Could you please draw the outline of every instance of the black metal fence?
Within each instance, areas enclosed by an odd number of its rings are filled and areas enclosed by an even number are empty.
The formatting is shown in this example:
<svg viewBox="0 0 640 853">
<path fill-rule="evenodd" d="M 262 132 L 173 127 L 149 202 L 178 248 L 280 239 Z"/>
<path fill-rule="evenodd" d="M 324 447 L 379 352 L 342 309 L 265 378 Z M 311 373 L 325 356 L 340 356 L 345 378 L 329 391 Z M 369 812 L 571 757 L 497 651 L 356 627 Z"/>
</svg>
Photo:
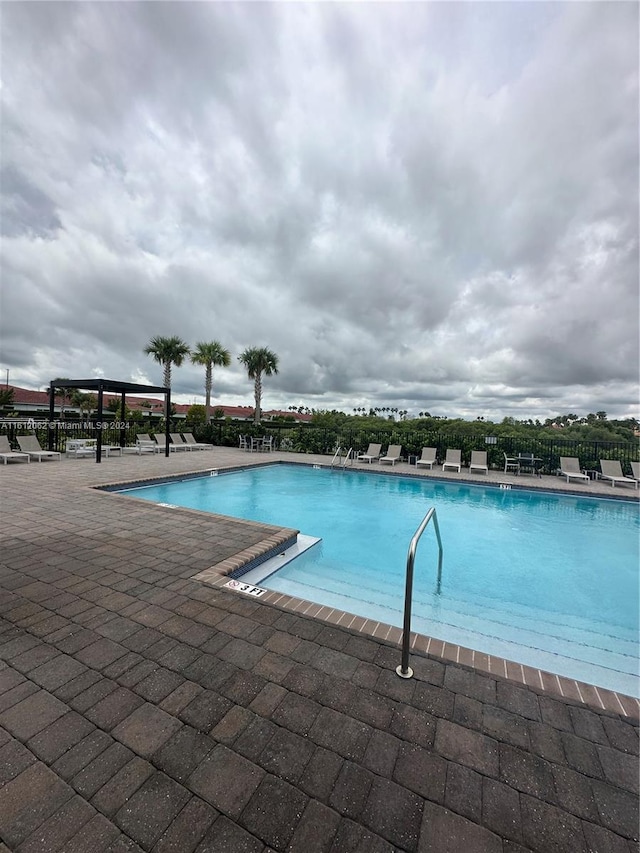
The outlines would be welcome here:
<svg viewBox="0 0 640 853">
<path fill-rule="evenodd" d="M 577 457 L 583 469 L 599 470 L 599 459 L 618 459 L 626 475 L 631 473 L 630 462 L 640 461 L 640 442 L 589 441 L 540 436 L 525 437 L 495 436 L 480 437 L 458 434 L 454 432 L 388 428 L 384 430 L 366 429 L 350 426 L 343 429 L 281 423 L 269 423 L 258 426 L 244 421 L 215 421 L 194 431 L 197 440 L 208 441 L 220 446 L 239 446 L 239 435 L 258 436 L 273 435 L 275 449 L 300 453 L 332 455 L 339 446 L 346 452 L 350 447 L 356 452 L 365 451 L 370 443 L 380 443 L 384 448 L 391 444 L 401 444 L 405 456 L 420 455 L 423 447 L 436 447 L 438 460 L 443 460 L 447 449 L 453 448 L 462 450 L 463 465 L 468 465 L 472 450 L 487 450 L 489 468 L 504 469 L 504 456 L 516 456 L 521 453 L 530 453 L 543 460 L 541 470 L 546 473 L 555 473 L 559 467 L 561 456 Z M 45 421 L 14 421 L 7 419 L 0 423 L 0 434 L 8 435 L 13 448 L 17 447 L 16 435 L 36 432 L 42 447 L 64 452 L 67 438 L 96 438 L 98 428 L 94 421 L 55 423 L 49 427 Z M 121 429 L 104 423 L 101 428 L 103 445 L 134 445 L 137 434 L 146 432 L 145 427 L 135 423 Z M 171 432 L 182 432 L 187 428 L 182 420 L 171 425 Z"/>
<path fill-rule="evenodd" d="M 463 464 L 468 465 L 473 450 L 487 450 L 489 468 L 504 469 L 504 456 L 532 453 L 543 460 L 541 471 L 554 474 L 560 466 L 560 456 L 577 457 L 583 469 L 599 470 L 599 459 L 619 459 L 626 474 L 631 474 L 630 462 L 640 460 L 640 442 L 598 441 L 571 440 L 545 436 L 531 437 L 468 436 L 447 431 L 441 432 L 422 430 L 393 429 L 381 431 L 352 428 L 340 429 L 317 427 L 310 425 L 264 424 L 259 427 L 242 422 L 216 422 L 203 429 L 198 436 L 217 445 L 238 446 L 240 435 L 274 435 L 274 447 L 281 450 L 302 453 L 333 454 L 339 445 L 345 452 L 350 448 L 358 452 L 365 451 L 370 443 L 380 443 L 384 448 L 391 444 L 401 444 L 405 456 L 420 455 L 423 447 L 436 447 L 439 461 L 444 459 L 447 448 L 461 449 Z"/>
</svg>

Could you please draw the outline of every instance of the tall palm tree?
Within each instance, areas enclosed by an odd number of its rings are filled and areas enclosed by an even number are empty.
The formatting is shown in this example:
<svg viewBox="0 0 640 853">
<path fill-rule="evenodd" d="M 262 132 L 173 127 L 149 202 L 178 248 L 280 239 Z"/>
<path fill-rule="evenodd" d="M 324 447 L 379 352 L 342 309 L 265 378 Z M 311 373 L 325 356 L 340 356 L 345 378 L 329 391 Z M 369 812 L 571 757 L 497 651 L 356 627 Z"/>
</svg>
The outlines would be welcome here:
<svg viewBox="0 0 640 853">
<path fill-rule="evenodd" d="M 267 376 L 278 373 L 278 356 L 267 348 L 248 348 L 237 358 L 246 368 L 248 374 L 248 378 L 254 380 L 255 411 L 254 418 L 255 425 L 260 423 L 261 410 L 260 408 L 262 389 L 262 376 L 263 372 Z"/>
<path fill-rule="evenodd" d="M 193 363 L 205 366 L 205 394 L 206 398 L 205 407 L 205 421 L 208 425 L 211 419 L 210 408 L 212 381 L 212 370 L 213 366 L 221 366 L 228 367 L 231 362 L 231 357 L 229 351 L 222 346 L 217 340 L 210 342 L 198 342 L 195 349 L 191 354 L 191 360 Z"/>
<path fill-rule="evenodd" d="M 157 336 L 152 338 L 144 351 L 147 355 L 152 355 L 157 362 L 163 365 L 163 383 L 164 387 L 171 388 L 171 369 L 173 364 L 179 367 L 190 352 L 189 346 L 183 340 L 176 336 L 168 337 Z"/>
</svg>

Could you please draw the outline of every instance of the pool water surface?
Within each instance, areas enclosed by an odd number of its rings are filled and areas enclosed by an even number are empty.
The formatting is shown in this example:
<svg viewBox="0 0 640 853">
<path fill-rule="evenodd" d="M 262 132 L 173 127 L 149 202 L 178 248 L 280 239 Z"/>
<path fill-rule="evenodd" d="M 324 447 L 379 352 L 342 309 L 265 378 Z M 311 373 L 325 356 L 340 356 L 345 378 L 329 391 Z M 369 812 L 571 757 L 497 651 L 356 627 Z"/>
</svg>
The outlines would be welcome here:
<svg viewBox="0 0 640 853">
<path fill-rule="evenodd" d="M 159 503 L 167 503 L 292 528 L 322 541 L 260 582 L 261 586 L 396 626 L 402 626 L 407 549 L 414 533 L 430 506 L 436 508 L 444 551 L 441 589 L 436 588 L 437 546 L 433 528 L 427 527 L 416 552 L 412 631 L 638 697 L 639 512 L 636 502 L 520 490 L 355 471 L 342 471 L 281 464 L 125 490 L 127 494 Z"/>
</svg>

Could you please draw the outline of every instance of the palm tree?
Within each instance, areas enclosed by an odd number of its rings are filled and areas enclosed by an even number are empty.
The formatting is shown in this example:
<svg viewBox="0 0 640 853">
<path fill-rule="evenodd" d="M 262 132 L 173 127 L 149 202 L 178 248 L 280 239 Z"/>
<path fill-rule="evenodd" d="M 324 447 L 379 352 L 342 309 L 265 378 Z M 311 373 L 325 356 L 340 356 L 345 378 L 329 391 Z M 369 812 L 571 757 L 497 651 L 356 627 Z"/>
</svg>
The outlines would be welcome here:
<svg viewBox="0 0 640 853">
<path fill-rule="evenodd" d="M 82 389 L 73 389 L 70 396 L 71 398 L 71 403 L 79 409 L 81 419 L 86 411 L 86 417 L 90 416 L 92 411 L 96 409 L 97 405 L 97 397 L 93 394 L 82 392 Z"/>
<path fill-rule="evenodd" d="M 229 367 L 231 360 L 230 353 L 217 341 L 210 342 L 198 342 L 195 349 L 191 354 L 191 360 L 193 363 L 205 366 L 205 423 L 209 424 L 211 419 L 210 406 L 212 382 L 212 370 L 213 366 L 220 366 Z"/>
<path fill-rule="evenodd" d="M 237 358 L 246 368 L 248 374 L 248 378 L 254 380 L 255 411 L 254 418 L 255 424 L 259 424 L 261 412 L 260 408 L 262 389 L 262 376 L 263 372 L 267 376 L 278 373 L 278 356 L 267 348 L 248 348 Z"/>
<path fill-rule="evenodd" d="M 52 391 L 55 402 L 55 397 L 59 396 L 62 400 L 60 408 L 59 418 L 62 420 L 64 417 L 64 412 L 67 399 L 70 399 L 71 393 L 71 389 L 64 387 L 59 387 L 57 383 L 67 382 L 67 378 L 59 377 L 53 380 L 54 385 Z M 51 393 L 51 386 L 50 391 Z"/>
<path fill-rule="evenodd" d="M 168 337 L 157 336 L 152 338 L 144 351 L 147 355 L 152 355 L 157 362 L 163 365 L 164 372 L 163 377 L 163 383 L 164 387 L 171 388 L 171 369 L 173 364 L 180 367 L 185 357 L 190 354 L 189 346 L 182 340 L 176 336 Z"/>
</svg>

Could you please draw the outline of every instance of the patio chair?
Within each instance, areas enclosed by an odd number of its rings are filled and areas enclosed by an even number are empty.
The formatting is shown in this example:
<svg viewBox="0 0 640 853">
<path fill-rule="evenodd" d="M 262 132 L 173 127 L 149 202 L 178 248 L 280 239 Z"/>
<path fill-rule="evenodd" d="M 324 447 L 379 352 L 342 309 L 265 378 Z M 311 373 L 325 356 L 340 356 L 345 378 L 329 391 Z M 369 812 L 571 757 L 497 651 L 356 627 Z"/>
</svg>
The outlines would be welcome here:
<svg viewBox="0 0 640 853">
<path fill-rule="evenodd" d="M 243 450 L 249 450 L 249 444 L 247 440 L 247 436 L 243 435 L 239 435 L 239 448 Z"/>
<path fill-rule="evenodd" d="M 436 457 L 437 449 L 433 447 L 423 447 L 421 457 L 416 460 L 416 465 L 420 466 L 424 465 L 429 467 L 429 469 L 433 469 L 433 466 L 436 462 Z"/>
<path fill-rule="evenodd" d="M 638 482 L 640 482 L 640 462 L 632 462 L 630 463 L 632 470 L 632 478 Z"/>
<path fill-rule="evenodd" d="M 459 474 L 461 470 L 461 449 L 447 449 L 445 460 L 442 466 L 443 473 L 448 468 L 456 469 Z"/>
<path fill-rule="evenodd" d="M 156 451 L 157 445 L 155 441 L 151 440 L 148 434 L 136 434 L 136 451 L 138 455 L 146 452 L 155 453 Z"/>
<path fill-rule="evenodd" d="M 7 464 L 9 460 L 22 461 L 26 460 L 28 464 L 31 460 L 29 454 L 25 452 L 12 451 L 9 441 L 8 436 L 2 435 L 0 438 L 0 457 L 5 465 Z"/>
<path fill-rule="evenodd" d="M 381 449 L 381 444 L 376 444 L 370 443 L 366 453 L 357 455 L 357 460 L 369 462 L 369 464 L 376 460 L 380 459 Z"/>
<path fill-rule="evenodd" d="M 379 460 L 380 463 L 391 463 L 393 467 L 396 462 L 400 460 L 401 456 L 402 446 L 396 445 L 392 445 L 388 447 L 387 452 L 385 456 L 381 456 Z"/>
<path fill-rule="evenodd" d="M 471 456 L 471 460 L 469 466 L 469 472 L 475 469 L 488 474 L 487 453 L 486 451 L 472 451 Z"/>
<path fill-rule="evenodd" d="M 581 471 L 579 459 L 575 457 L 560 457 L 560 474 L 566 477 L 568 483 L 572 477 L 573 478 L 584 481 L 589 482 L 589 476 Z"/>
<path fill-rule="evenodd" d="M 504 460 L 505 463 L 504 468 L 504 473 L 508 473 L 509 470 L 513 470 L 518 474 L 520 470 L 520 462 L 518 457 L 508 457 L 506 453 L 503 452 Z"/>
<path fill-rule="evenodd" d="M 271 452 L 273 449 L 273 436 L 267 436 L 263 437 L 260 449 L 263 452 Z"/>
<path fill-rule="evenodd" d="M 24 436 L 18 436 L 17 439 L 20 450 L 40 462 L 44 459 L 61 460 L 61 453 L 54 451 L 43 450 L 40 445 L 37 436 L 35 434 Z"/>
<path fill-rule="evenodd" d="M 193 449 L 193 446 L 184 440 L 181 434 L 177 433 L 170 433 L 170 437 L 173 444 L 178 449 L 182 449 L 190 451 Z"/>
<path fill-rule="evenodd" d="M 185 441 L 194 449 L 198 449 L 202 450 L 209 449 L 213 449 L 214 445 L 209 443 L 197 442 L 195 438 L 191 432 L 186 432 L 182 434 Z"/>
<path fill-rule="evenodd" d="M 610 480 L 613 488 L 618 483 L 632 485 L 636 490 L 638 487 L 638 481 L 632 478 L 625 477 L 622 471 L 620 460 L 600 460 L 601 474 L 601 479 Z"/>
</svg>

